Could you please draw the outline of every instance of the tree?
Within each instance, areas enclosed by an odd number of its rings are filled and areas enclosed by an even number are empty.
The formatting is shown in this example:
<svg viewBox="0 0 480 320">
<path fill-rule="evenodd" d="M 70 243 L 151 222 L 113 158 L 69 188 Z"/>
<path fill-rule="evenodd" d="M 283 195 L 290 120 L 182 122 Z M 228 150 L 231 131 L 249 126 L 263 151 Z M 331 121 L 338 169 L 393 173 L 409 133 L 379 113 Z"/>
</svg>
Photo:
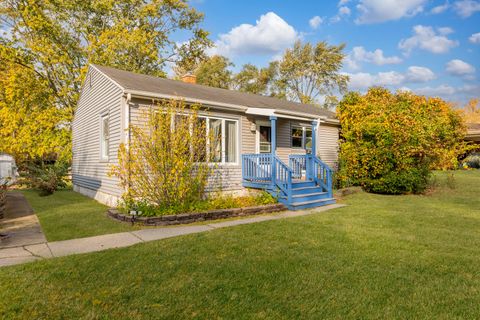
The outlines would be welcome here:
<svg viewBox="0 0 480 320">
<path fill-rule="evenodd" d="M 347 90 L 348 76 L 339 73 L 342 66 L 342 62 L 345 56 L 343 52 L 345 45 L 331 46 L 324 42 L 320 42 L 313 46 L 309 43 L 303 44 L 298 40 L 292 49 L 287 49 L 279 63 L 278 68 L 278 78 L 276 86 L 279 89 L 277 94 L 282 96 L 282 90 L 286 99 L 303 103 L 315 104 L 319 104 L 319 98 L 324 96 L 328 106 L 335 100 L 334 95 L 336 91 L 343 93 Z"/>
<path fill-rule="evenodd" d="M 275 80 L 275 77 L 277 73 L 277 66 L 275 62 L 272 62 L 268 67 L 264 68 L 258 68 L 252 64 L 247 64 L 243 65 L 242 70 L 234 76 L 234 85 L 235 89 L 243 92 L 247 92 L 255 94 L 269 95 L 270 91 L 269 89 L 272 84 Z"/>
<path fill-rule="evenodd" d="M 449 104 L 438 98 L 428 98 L 405 92 L 391 93 L 385 88 L 372 88 L 364 95 L 357 93 L 348 93 L 339 104 L 337 111 L 338 117 L 342 125 L 342 140 L 340 148 L 340 168 L 337 176 L 343 185 L 360 185 L 370 191 L 382 193 L 397 193 L 422 192 L 427 187 L 427 179 L 431 169 L 450 169 L 458 166 L 458 157 L 465 153 L 467 146 L 463 139 L 467 130 L 460 113 Z"/>
<path fill-rule="evenodd" d="M 24 57 L 17 55 L 17 59 L 22 61 L 22 65 L 3 58 L 9 49 L 0 44 L 0 150 L 14 156 L 20 166 L 29 159 L 54 157 L 64 160 L 70 159 L 71 154 L 70 141 L 71 137 L 69 126 L 71 119 L 71 114 L 67 109 L 58 107 L 51 101 L 53 93 L 46 80 L 34 71 L 34 66 Z"/>
<path fill-rule="evenodd" d="M 48 94 L 46 101 L 51 109 L 65 110 L 73 115 L 88 63 L 95 63 L 158 76 L 165 76 L 164 67 L 172 62 L 187 68 L 204 55 L 204 49 L 210 45 L 206 32 L 198 26 L 204 16 L 189 6 L 185 0 L 166 1 L 156 0 L 87 1 L 79 0 L 37 1 L 19 0 L 5 0 L 0 3 L 0 23 L 9 30 L 9 37 L 3 38 L 1 43 L 6 49 L 1 62 L 20 67 L 11 68 L 12 72 L 21 72 L 23 76 L 31 76 L 36 78 L 26 81 L 31 84 L 40 81 Z M 189 39 L 180 44 L 172 39 L 172 33 L 185 32 Z M 32 100 L 29 90 L 24 90 L 25 100 Z M 69 123 L 55 123 L 55 125 L 69 126 Z"/>
<path fill-rule="evenodd" d="M 203 197 L 208 178 L 213 168 L 207 162 L 207 146 L 206 123 L 203 119 L 198 117 L 198 105 L 187 109 L 183 102 L 171 100 L 160 104 L 144 114 L 144 126 L 138 127 L 134 126 L 130 127 L 131 137 L 128 149 L 122 143 L 119 153 L 119 164 L 113 167 L 111 174 L 119 178 L 123 187 L 126 191 L 122 198 L 128 208 L 144 206 L 143 215 L 165 214 L 172 211 L 179 212 L 186 212 L 192 209 L 191 207 Z M 159 108 L 163 112 L 157 112 Z"/>
<path fill-rule="evenodd" d="M 478 99 L 470 99 L 464 109 L 464 113 L 465 121 L 468 123 L 480 123 L 480 104 L 479 106 L 480 99 L 476 98 Z"/>
<path fill-rule="evenodd" d="M 219 55 L 215 55 L 202 61 L 194 72 L 197 78 L 197 83 L 208 86 L 226 89 L 230 88 L 232 84 L 232 72 L 228 68 L 234 65 L 230 62 L 228 58 Z"/>
</svg>

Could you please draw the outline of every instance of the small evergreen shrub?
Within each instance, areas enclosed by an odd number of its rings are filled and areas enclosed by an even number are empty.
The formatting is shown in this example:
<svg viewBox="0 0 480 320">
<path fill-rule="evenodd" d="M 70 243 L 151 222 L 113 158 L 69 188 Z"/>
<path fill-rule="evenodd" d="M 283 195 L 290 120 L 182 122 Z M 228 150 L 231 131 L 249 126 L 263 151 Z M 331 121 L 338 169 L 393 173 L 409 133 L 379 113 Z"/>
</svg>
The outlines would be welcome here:
<svg viewBox="0 0 480 320">
<path fill-rule="evenodd" d="M 64 162 L 58 161 L 53 164 L 47 164 L 43 163 L 37 164 L 31 164 L 27 166 L 27 170 L 23 173 L 24 175 L 25 181 L 28 186 L 38 190 L 40 196 L 45 196 L 53 194 L 56 191 L 67 186 L 67 183 L 65 179 L 68 173 L 68 164 Z"/>
<path fill-rule="evenodd" d="M 469 155 L 468 157 L 464 159 L 463 164 L 468 168 L 480 169 L 480 154 L 476 153 L 476 154 Z"/>
</svg>

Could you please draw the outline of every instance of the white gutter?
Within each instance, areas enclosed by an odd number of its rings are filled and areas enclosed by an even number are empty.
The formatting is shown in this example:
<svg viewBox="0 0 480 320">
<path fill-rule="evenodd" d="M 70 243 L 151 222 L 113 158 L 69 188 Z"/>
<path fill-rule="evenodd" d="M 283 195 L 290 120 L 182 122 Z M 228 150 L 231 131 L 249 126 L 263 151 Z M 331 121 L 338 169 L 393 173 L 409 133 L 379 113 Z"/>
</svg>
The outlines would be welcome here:
<svg viewBox="0 0 480 320">
<path fill-rule="evenodd" d="M 125 90 L 125 92 L 131 94 L 132 97 L 143 98 L 153 98 L 173 100 L 183 100 L 190 103 L 200 104 L 217 108 L 224 108 L 224 109 L 240 111 L 244 112 L 248 110 L 248 108 L 244 106 L 226 103 L 217 102 L 208 100 L 198 99 L 186 97 L 163 94 L 154 93 L 146 91 L 132 90 Z"/>
</svg>

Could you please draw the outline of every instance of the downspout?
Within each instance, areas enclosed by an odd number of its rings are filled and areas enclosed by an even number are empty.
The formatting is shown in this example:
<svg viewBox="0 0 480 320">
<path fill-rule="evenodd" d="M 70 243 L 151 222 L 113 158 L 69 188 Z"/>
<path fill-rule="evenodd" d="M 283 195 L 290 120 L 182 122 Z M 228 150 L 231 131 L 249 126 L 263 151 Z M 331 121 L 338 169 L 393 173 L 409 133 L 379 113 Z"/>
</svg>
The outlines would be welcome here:
<svg viewBox="0 0 480 320">
<path fill-rule="evenodd" d="M 124 129 L 125 147 L 127 152 L 128 162 L 127 166 L 128 174 L 128 179 L 126 188 L 125 192 L 129 193 L 131 177 L 130 168 L 130 147 L 129 149 L 130 141 L 130 110 L 131 94 L 127 93 L 125 101 L 125 125 Z"/>
</svg>

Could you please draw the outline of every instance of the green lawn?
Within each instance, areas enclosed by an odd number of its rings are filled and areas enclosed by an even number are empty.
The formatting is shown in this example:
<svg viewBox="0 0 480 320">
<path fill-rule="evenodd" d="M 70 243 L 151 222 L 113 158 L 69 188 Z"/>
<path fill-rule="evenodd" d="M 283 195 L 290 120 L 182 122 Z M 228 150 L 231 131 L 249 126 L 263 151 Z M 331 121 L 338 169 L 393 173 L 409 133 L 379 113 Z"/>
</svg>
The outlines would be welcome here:
<svg viewBox="0 0 480 320">
<path fill-rule="evenodd" d="M 39 218 L 43 230 L 46 236 L 48 241 L 54 241 L 85 237 L 132 230 L 132 226 L 111 219 L 106 216 L 107 207 L 89 198 L 70 190 L 63 190 L 55 192 L 53 195 L 40 197 L 36 191 L 30 190 L 22 190 L 23 193 Z"/>
<path fill-rule="evenodd" d="M 150 319 L 154 318 L 173 319 L 250 319 L 373 318 L 472 319 L 480 316 L 480 171 L 455 172 L 457 187 L 452 190 L 445 186 L 445 174 L 439 174 L 439 190 L 427 196 L 384 196 L 359 193 L 343 199 L 350 206 L 320 214 L 240 226 L 97 253 L 48 260 L 0 269 L 0 315 L 5 318 L 48 319 Z"/>
</svg>

